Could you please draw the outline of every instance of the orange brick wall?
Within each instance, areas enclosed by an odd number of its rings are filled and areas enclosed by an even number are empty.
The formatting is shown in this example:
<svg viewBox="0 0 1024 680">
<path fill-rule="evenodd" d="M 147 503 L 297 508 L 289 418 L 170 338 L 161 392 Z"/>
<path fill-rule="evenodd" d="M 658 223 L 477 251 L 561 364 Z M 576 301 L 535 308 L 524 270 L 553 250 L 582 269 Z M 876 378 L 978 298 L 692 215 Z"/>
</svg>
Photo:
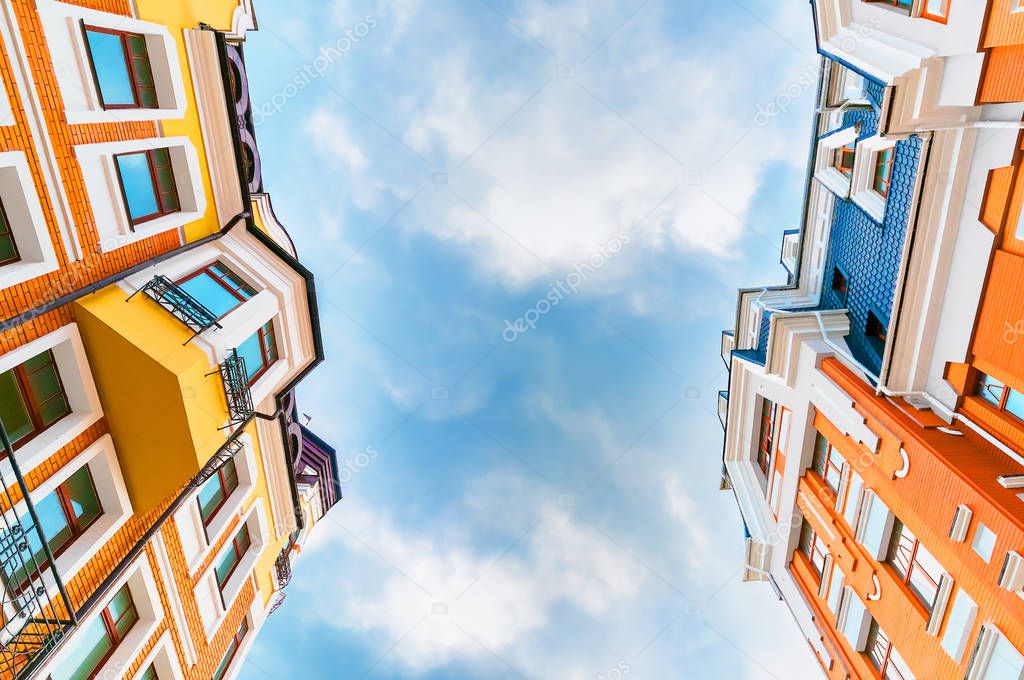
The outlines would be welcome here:
<svg viewBox="0 0 1024 680">
<path fill-rule="evenodd" d="M 935 428 L 923 428 L 891 402 L 874 396 L 873 390 L 833 358 L 822 363 L 823 371 L 853 397 L 869 425 L 883 440 L 883 450 L 904 447 L 910 460 L 909 471 L 904 479 L 895 479 L 885 464 L 875 464 L 876 455 L 846 437 L 819 416 L 815 424 L 857 470 L 866 484 L 914 533 L 955 579 L 954 594 L 962 586 L 977 604 L 980 610 L 969 645 L 975 644 L 980 623 L 996 623 L 1018 649 L 1024 649 L 1024 600 L 997 585 L 1005 551 L 1024 546 L 1024 504 L 995 481 L 998 475 L 1024 473 L 1024 467 L 1014 463 L 985 440 L 966 429 L 961 436 L 950 435 Z M 887 566 L 874 564 L 882 581 L 882 599 L 865 604 L 919 677 L 963 677 L 970 655 L 969 650 L 957 667 L 939 647 L 941 639 L 924 633 L 925 617 L 914 615 L 908 604 L 916 604 L 908 592 L 897 598 L 896 576 Z M 987 564 L 971 549 L 971 540 L 980 521 L 998 535 L 991 563 Z M 975 513 L 965 543 L 953 542 L 948 536 L 956 506 L 963 503 Z"/>
<path fill-rule="evenodd" d="M 180 244 L 180 236 L 174 231 L 157 235 L 107 253 L 100 253 L 98 234 L 74 148 L 78 144 L 134 139 L 158 136 L 156 124 L 145 122 L 69 125 L 64 114 L 64 107 L 35 5 L 31 0 L 12 0 L 34 83 L 27 84 L 33 89 L 45 112 L 48 141 L 56 158 L 62 185 L 70 203 L 72 218 L 83 253 L 82 259 L 73 262 L 65 250 L 54 212 L 54 197 L 49 194 L 42 179 L 42 168 L 25 112 L 28 102 L 22 101 L 13 77 L 10 49 L 0 56 L 0 71 L 14 115 L 15 125 L 0 128 L 0 151 L 23 151 L 27 157 L 56 251 L 60 270 L 7 289 L 0 293 L 0 311 L 5 319 L 172 249 Z M 123 14 L 130 13 L 128 0 L 106 0 L 71 3 Z"/>
<path fill-rule="evenodd" d="M 1024 13 L 1017 12 L 1011 13 L 1013 0 L 990 0 L 986 26 L 982 36 L 981 47 L 986 53 L 983 75 L 979 90 L 978 99 L 979 103 L 993 103 L 1019 101 L 1024 101 Z"/>
</svg>

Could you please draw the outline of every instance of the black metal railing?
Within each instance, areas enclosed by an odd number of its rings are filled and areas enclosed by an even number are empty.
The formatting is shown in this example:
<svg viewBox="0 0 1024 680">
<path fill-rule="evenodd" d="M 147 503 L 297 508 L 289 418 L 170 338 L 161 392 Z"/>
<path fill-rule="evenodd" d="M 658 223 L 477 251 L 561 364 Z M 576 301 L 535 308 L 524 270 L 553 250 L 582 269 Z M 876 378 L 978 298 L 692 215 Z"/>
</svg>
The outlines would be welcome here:
<svg viewBox="0 0 1024 680">
<path fill-rule="evenodd" d="M 131 295 L 129 299 L 139 292 L 143 292 L 184 323 L 194 333 L 185 344 L 203 332 L 211 328 L 221 328 L 217 316 L 194 297 L 167 277 L 162 275 L 157 275 L 144 286 Z"/>
<path fill-rule="evenodd" d="M 0 466 L 0 503 L 7 512 L 0 512 L 0 578 L 3 582 L 0 639 L 0 677 L 17 679 L 30 677 L 36 672 L 60 641 L 72 631 L 77 623 L 76 613 L 56 566 L 55 560 L 41 527 L 40 521 L 6 431 L 0 422 L 0 440 L 14 479 L 13 484 Z"/>
<path fill-rule="evenodd" d="M 220 365 L 220 372 L 223 382 L 231 426 L 236 426 L 243 423 L 253 416 L 254 410 L 247 371 L 244 358 L 239 355 L 236 350 L 232 350 Z"/>
<path fill-rule="evenodd" d="M 218 470 L 226 464 L 231 459 L 242 450 L 243 444 L 236 438 L 229 441 L 219 450 L 210 459 L 189 483 L 188 486 L 194 489 L 202 487 L 206 482 L 216 474 Z"/>
<path fill-rule="evenodd" d="M 278 597 L 268 612 L 268 616 L 273 613 L 282 605 L 286 598 L 285 588 L 289 585 L 292 575 L 291 552 L 294 544 L 290 539 L 275 561 L 275 569 L 278 585 Z"/>
</svg>

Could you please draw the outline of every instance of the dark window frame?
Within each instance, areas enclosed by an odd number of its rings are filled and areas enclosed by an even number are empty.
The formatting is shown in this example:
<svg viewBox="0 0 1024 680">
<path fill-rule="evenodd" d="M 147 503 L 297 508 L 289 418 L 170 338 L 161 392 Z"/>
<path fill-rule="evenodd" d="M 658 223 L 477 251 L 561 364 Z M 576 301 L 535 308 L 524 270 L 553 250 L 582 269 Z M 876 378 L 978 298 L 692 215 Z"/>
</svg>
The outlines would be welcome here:
<svg viewBox="0 0 1024 680">
<path fill-rule="evenodd" d="M 68 416 L 73 412 L 61 374 L 59 366 L 51 348 L 31 357 L 8 370 L 14 375 L 21 397 L 32 424 L 32 430 L 28 433 L 19 438 L 17 442 L 12 442 L 12 448 L 16 451 Z M 58 391 L 43 401 L 48 401 L 61 396 L 66 406 L 66 412 L 48 425 L 43 423 L 42 410 L 42 403 L 36 403 L 31 388 L 29 376 L 33 373 L 40 371 L 42 367 L 35 369 L 31 374 L 25 367 L 26 363 L 43 354 L 49 355 L 48 366 L 52 366 L 58 383 Z M 4 450 L 0 455 L 0 461 L 7 457 Z"/>
<path fill-rule="evenodd" d="M 243 522 L 242 525 L 232 538 L 230 553 L 226 553 L 222 557 L 214 568 L 214 575 L 220 592 L 222 597 L 224 588 L 234 575 L 242 561 L 243 558 L 252 545 L 252 539 L 250 530 L 247 522 Z M 234 562 L 229 571 L 224 575 L 223 582 L 217 572 L 217 567 L 228 554 L 234 555 Z M 245 547 L 242 547 L 240 537 L 244 533 L 246 538 Z"/>
<path fill-rule="evenodd" d="M 909 531 L 903 523 L 897 519 L 893 529 L 887 553 L 885 562 L 902 582 L 907 586 L 929 613 L 934 609 L 935 599 L 938 594 L 941 574 L 936 578 L 927 572 L 924 566 L 917 558 L 920 550 L 931 554 L 916 535 Z M 923 574 L 934 590 L 931 601 L 926 603 L 924 596 L 912 585 L 913 577 Z M 912 537 L 912 542 L 903 539 L 907 536 Z"/>
<path fill-rule="evenodd" d="M 878 672 L 880 677 L 884 679 L 897 680 L 897 679 L 908 680 L 894 664 L 893 655 L 895 648 L 890 637 L 881 628 L 877 621 L 873 619 L 869 629 L 866 653 L 872 665 Z M 891 671 L 895 675 L 888 675 Z"/>
<path fill-rule="evenodd" d="M 208 529 L 210 525 L 220 511 L 226 504 L 229 497 L 240 485 L 237 468 L 233 458 L 231 458 L 217 470 L 216 476 L 217 482 L 220 486 L 222 497 L 220 501 L 210 512 L 208 517 L 204 517 L 201 499 L 197 497 L 196 501 L 198 505 L 201 519 L 203 524 L 204 530 Z M 234 485 L 229 488 L 226 479 L 225 470 L 229 465 L 234 471 Z M 213 482 L 212 477 L 207 483 Z"/>
<path fill-rule="evenodd" d="M 124 207 L 132 232 L 136 226 L 168 215 L 181 212 L 181 198 L 174 171 L 174 165 L 169 147 L 161 147 L 153 149 L 146 149 L 115 154 L 113 157 Z M 132 217 L 128 195 L 118 162 L 119 158 L 133 155 L 146 155 L 149 172 L 150 180 L 157 204 L 157 212 L 137 217 Z M 172 181 L 174 185 L 173 194 L 178 207 L 170 209 L 165 197 L 173 192 L 161 192 L 158 179 L 158 170 L 166 166 L 158 165 L 155 157 L 157 153 L 162 151 L 167 154 L 167 166 L 170 170 Z"/>
<path fill-rule="evenodd" d="M 849 179 L 852 176 L 856 154 L 856 140 L 833 150 L 832 167 Z"/>
<path fill-rule="evenodd" d="M 975 371 L 973 395 L 980 399 L 990 408 L 1013 418 L 1016 422 L 1024 423 L 1024 419 L 1019 415 L 1014 413 L 1006 408 L 1009 399 L 1012 394 L 1019 394 L 1024 396 L 1024 393 L 1018 391 L 991 375 L 980 371 Z M 988 377 L 1000 383 L 999 389 L 999 394 L 996 399 L 997 403 L 994 403 L 981 393 L 986 392 L 993 397 L 997 397 L 991 388 L 995 386 L 986 385 L 983 380 Z"/>
<path fill-rule="evenodd" d="M 848 298 L 849 284 L 849 278 L 843 270 L 838 266 L 834 264 L 831 283 L 831 289 L 836 293 L 837 297 L 842 304 L 846 304 Z"/>
<path fill-rule="evenodd" d="M 216 260 L 187 275 L 176 282 L 179 286 L 204 274 L 208 276 L 230 294 L 241 304 L 255 296 L 257 292 L 255 288 L 247 282 L 232 269 L 219 260 Z M 226 275 L 219 274 L 214 269 L 218 267 L 238 278 L 250 296 L 246 297 L 239 293 L 239 290 L 224 280 Z M 221 316 L 217 318 L 221 319 L 239 306 L 237 305 Z"/>
<path fill-rule="evenodd" d="M 762 403 L 756 460 L 755 461 L 758 467 L 767 477 L 774 446 L 775 432 L 775 424 L 778 414 L 778 408 L 776 404 L 766 398 L 762 398 Z"/>
<path fill-rule="evenodd" d="M 276 332 L 272 319 L 259 328 L 256 332 L 259 344 L 262 364 L 259 370 L 249 379 L 248 384 L 250 387 L 258 381 L 280 357 Z M 268 337 L 273 341 L 268 344 Z"/>
<path fill-rule="evenodd" d="M 146 34 L 120 30 L 91 25 L 82 21 L 81 25 L 84 43 L 97 93 L 101 107 L 105 110 L 134 110 L 138 109 L 159 110 L 159 93 L 156 86 L 156 75 L 153 69 L 152 60 L 149 54 L 149 46 Z M 120 39 L 123 55 L 133 95 L 134 104 L 108 104 L 104 99 L 100 82 L 100 75 L 91 50 L 88 37 L 89 32 L 101 33 L 116 36 Z M 136 58 L 132 55 L 128 42 L 128 38 L 141 38 L 146 47 L 146 57 L 154 82 L 152 87 L 140 85 L 135 62 Z M 144 106 L 142 89 L 152 89 L 157 102 L 157 106 Z"/>
<path fill-rule="evenodd" d="M 212 680 L 222 680 L 241 648 L 242 643 L 249 632 L 248 620 L 244 617 L 238 629 L 230 640 L 221 661 L 212 676 Z"/>
<path fill-rule="evenodd" d="M 888 340 L 888 326 L 883 323 L 880 316 L 872 310 L 868 310 L 864 328 L 864 333 L 869 345 L 877 354 L 882 355 L 886 344 Z"/>
<path fill-rule="evenodd" d="M 8 214 L 2 201 L 0 201 L 0 237 L 6 238 L 10 240 L 14 253 L 14 255 L 4 260 L 0 260 L 0 266 L 16 263 L 22 260 L 21 256 Z"/>
</svg>

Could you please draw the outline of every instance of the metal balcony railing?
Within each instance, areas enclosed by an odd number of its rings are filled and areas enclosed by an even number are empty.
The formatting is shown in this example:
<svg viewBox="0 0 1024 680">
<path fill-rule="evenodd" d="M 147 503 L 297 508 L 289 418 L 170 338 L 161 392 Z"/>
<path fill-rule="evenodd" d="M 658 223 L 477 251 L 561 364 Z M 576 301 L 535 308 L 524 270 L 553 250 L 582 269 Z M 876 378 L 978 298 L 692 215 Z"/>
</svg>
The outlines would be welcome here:
<svg viewBox="0 0 1024 680">
<path fill-rule="evenodd" d="M 185 344 L 203 332 L 213 327 L 220 328 L 217 315 L 207 308 L 198 300 L 167 277 L 162 275 L 157 275 L 144 286 L 130 296 L 129 300 L 139 292 L 143 292 L 184 323 L 194 333 Z"/>
<path fill-rule="evenodd" d="M 0 466 L 0 505 L 14 509 L 0 513 L 0 579 L 3 585 L 0 620 L 0 677 L 18 679 L 30 677 L 36 672 L 59 642 L 73 630 L 77 623 L 77 615 L 55 565 L 55 560 L 41 527 L 38 515 L 4 427 L 0 422 L 0 440 L 14 478 L 13 482 Z"/>
<path fill-rule="evenodd" d="M 248 420 L 255 413 L 244 358 L 239 355 L 236 350 L 232 350 L 225 360 L 220 365 L 220 372 L 223 382 L 231 426 L 236 426 Z"/>
<path fill-rule="evenodd" d="M 242 450 L 243 444 L 236 438 L 229 441 L 216 453 L 211 458 L 190 482 L 188 486 L 193 489 L 202 487 L 206 482 L 216 474 L 218 470 L 237 454 Z"/>
<path fill-rule="evenodd" d="M 278 609 L 282 605 L 286 598 L 286 594 L 284 590 L 290 583 L 292 576 L 291 552 L 294 544 L 290 539 L 275 561 L 275 568 L 278 584 L 278 590 L 279 596 L 268 612 L 268 616 Z"/>
</svg>

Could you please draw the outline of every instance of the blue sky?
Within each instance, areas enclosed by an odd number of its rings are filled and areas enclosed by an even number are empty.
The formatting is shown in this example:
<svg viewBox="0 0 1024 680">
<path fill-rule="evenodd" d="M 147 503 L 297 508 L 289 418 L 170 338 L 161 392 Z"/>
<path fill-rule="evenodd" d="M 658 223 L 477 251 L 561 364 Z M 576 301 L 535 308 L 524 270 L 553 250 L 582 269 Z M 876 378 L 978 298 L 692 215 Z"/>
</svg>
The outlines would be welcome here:
<svg viewBox="0 0 1024 680">
<path fill-rule="evenodd" d="M 714 408 L 726 376 L 718 352 L 720 329 L 732 326 L 737 287 L 779 282 L 781 232 L 798 221 L 813 95 L 807 74 L 815 67 L 809 9 L 804 2 L 625 0 L 262 1 L 246 51 L 266 185 L 305 262 L 317 273 L 328 362 L 301 388 L 301 407 L 349 465 L 344 500 L 318 527 L 296 567 L 285 605 L 269 619 L 242 673 L 246 680 L 273 678 L 792 678 L 817 677 L 808 649 L 767 585 L 740 583 L 743 532 L 733 497 L 718 490 L 722 433 Z M 758 115 L 771 102 L 783 103 L 784 114 Z"/>
</svg>

